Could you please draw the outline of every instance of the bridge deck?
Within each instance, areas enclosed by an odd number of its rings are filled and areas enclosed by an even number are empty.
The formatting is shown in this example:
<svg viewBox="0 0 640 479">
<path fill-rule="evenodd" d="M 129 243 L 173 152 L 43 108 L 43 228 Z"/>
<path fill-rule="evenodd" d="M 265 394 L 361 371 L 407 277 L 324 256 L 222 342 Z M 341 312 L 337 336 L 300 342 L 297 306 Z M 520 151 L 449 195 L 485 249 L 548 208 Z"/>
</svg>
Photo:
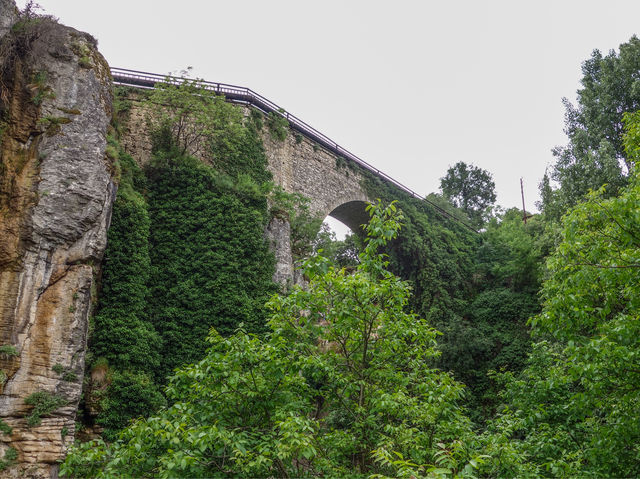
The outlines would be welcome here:
<svg viewBox="0 0 640 479">
<path fill-rule="evenodd" d="M 267 114 L 272 113 L 277 114 L 287 119 L 291 128 L 335 154 L 350 160 L 379 177 L 392 184 L 413 197 L 427 202 L 439 212 L 449 218 L 459 222 L 474 231 L 470 226 L 450 214 L 438 206 L 355 155 L 300 119 L 259 94 L 248 88 L 228 84 L 203 81 L 197 81 L 201 86 L 218 94 L 223 94 L 228 101 L 254 107 Z M 112 67 L 111 72 L 114 84 L 141 88 L 152 89 L 157 83 L 165 82 L 180 84 L 186 79 L 173 76 L 165 76 L 151 73 Z"/>
</svg>

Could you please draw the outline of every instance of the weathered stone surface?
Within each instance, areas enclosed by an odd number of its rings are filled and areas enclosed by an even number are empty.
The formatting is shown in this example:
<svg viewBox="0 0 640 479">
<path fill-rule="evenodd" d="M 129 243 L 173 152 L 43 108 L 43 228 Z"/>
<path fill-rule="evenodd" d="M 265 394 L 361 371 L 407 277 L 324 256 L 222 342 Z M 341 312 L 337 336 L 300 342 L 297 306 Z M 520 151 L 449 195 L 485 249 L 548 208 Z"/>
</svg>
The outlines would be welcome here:
<svg viewBox="0 0 640 479">
<path fill-rule="evenodd" d="M 294 273 L 292 252 L 291 247 L 290 226 L 289 221 L 283 218 L 275 217 L 271 219 L 266 231 L 266 235 L 271 249 L 274 253 L 276 261 L 276 266 L 273 278 L 274 282 L 284 286 L 292 281 Z"/>
<path fill-rule="evenodd" d="M 361 184 L 362 179 L 357 168 L 350 168 L 348 160 L 340 158 L 309 140 L 290 133 L 283 142 L 273 138 L 266 127 L 262 133 L 263 142 L 268 159 L 268 167 L 273 175 L 275 184 L 283 188 L 286 192 L 302 194 L 310 199 L 310 212 L 315 216 L 323 218 L 330 215 L 341 221 L 355 231 L 369 219 L 365 211 L 366 202 L 371 200 Z M 151 159 L 151 147 L 150 134 L 146 120 L 146 113 L 135 95 L 130 95 L 132 106 L 123 120 L 121 143 L 127 152 L 132 155 L 141 166 L 147 164 Z M 266 232 L 276 256 L 276 270 L 273 280 L 283 285 L 296 282 L 291 249 L 289 222 L 283 219 L 273 218 Z"/>
<path fill-rule="evenodd" d="M 13 430 L 11 435 L 0 434 L 0 457 L 10 446 L 18 451 L 18 465 L 3 473 L 31 477 L 51 477 L 74 435 L 75 415 L 81 392 L 88 323 L 96 275 L 104 250 L 115 188 L 112 178 L 112 167 L 105 154 L 107 129 L 111 114 L 111 82 L 108 66 L 96 49 L 95 40 L 88 35 L 47 20 L 38 24 L 27 50 L 0 61 L 4 63 L 3 98 L 9 98 L 0 106 L 5 128 L 0 149 L 2 169 L 0 180 L 0 344 L 16 347 L 17 355 L 0 359 L 0 367 L 7 376 L 0 390 L 0 416 Z M 25 398 L 40 390 L 64 399 L 66 404 L 44 417 L 38 426 L 28 427 L 25 417 L 33 407 L 25 405 Z M 1 42 L 15 41 L 15 33 L 8 33 Z"/>
<path fill-rule="evenodd" d="M 275 183 L 290 193 L 300 193 L 311 200 L 309 206 L 311 214 L 323 219 L 327 216 L 332 216 L 341 221 L 355 231 L 369 218 L 365 210 L 366 202 L 370 200 L 362 185 L 362 178 L 356 169 L 349 168 L 348 163 L 305 138 L 300 139 L 291 134 L 282 142 L 272 138 L 266 130 L 263 134 L 263 142 Z M 290 238 L 284 236 L 289 234 L 289 224 L 283 225 L 273 219 L 267 232 L 276 257 L 276 272 L 273 280 L 281 285 L 292 284 L 299 284 L 303 281 L 298 275 L 293 263 Z"/>
<path fill-rule="evenodd" d="M 17 16 L 16 4 L 15 4 L 14 0 L 0 0 L 0 37 L 1 37 L 10 30 L 11 26 L 16 22 Z"/>
<path fill-rule="evenodd" d="M 150 162 L 152 155 L 152 149 L 151 136 L 146 118 L 147 113 L 141 103 L 140 98 L 135 95 L 130 95 L 127 100 L 131 102 L 131 108 L 121 117 L 121 128 L 122 132 L 119 141 L 122 146 L 136 161 L 140 166 L 144 166 Z"/>
<path fill-rule="evenodd" d="M 295 136 L 291 134 L 283 141 L 272 138 L 268 131 L 263 131 L 263 141 L 269 162 L 269 168 L 274 177 L 274 182 L 288 192 L 302 194 L 311 200 L 310 209 L 313 215 L 324 218 L 332 213 L 337 207 L 350 202 L 360 202 L 363 209 L 365 202 L 369 201 L 368 195 L 361 184 L 362 179 L 357 169 L 350 168 L 347 160 L 341 159 L 332 153 L 316 145 L 311 141 L 305 138 L 296 140 Z M 350 227 L 355 230 L 361 223 L 354 222 Z M 344 216 L 338 220 L 350 222 L 348 217 Z"/>
</svg>

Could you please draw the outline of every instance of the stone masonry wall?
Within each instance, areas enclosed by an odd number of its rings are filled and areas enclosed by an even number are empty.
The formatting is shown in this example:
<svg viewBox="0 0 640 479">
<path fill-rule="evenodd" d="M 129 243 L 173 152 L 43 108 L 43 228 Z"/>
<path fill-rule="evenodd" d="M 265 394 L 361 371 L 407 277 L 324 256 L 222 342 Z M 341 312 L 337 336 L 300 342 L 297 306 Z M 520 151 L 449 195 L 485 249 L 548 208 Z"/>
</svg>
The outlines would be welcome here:
<svg viewBox="0 0 640 479">
<path fill-rule="evenodd" d="M 337 208 L 348 203 L 355 204 L 354 219 L 351 224 L 352 229 L 363 222 L 364 202 L 368 201 L 369 197 L 361 185 L 362 179 L 357 169 L 349 168 L 347 161 L 319 146 L 309 139 L 291 131 L 283 141 L 273 138 L 265 125 L 262 134 L 263 142 L 268 160 L 268 167 L 273 175 L 274 183 L 290 193 L 299 193 L 310 199 L 310 211 L 315 216 L 324 218 Z M 150 135 L 145 118 L 146 114 L 140 102 L 132 94 L 132 106 L 121 121 L 122 129 L 121 143 L 127 152 L 131 154 L 141 166 L 151 160 L 151 146 Z M 289 223 L 280 219 L 274 218 L 268 227 L 266 233 L 276 256 L 277 263 L 274 280 L 281 284 L 292 281 L 294 272 L 289 236 L 290 232 Z M 342 212 L 341 221 L 348 221 L 350 214 L 350 210 Z"/>
<path fill-rule="evenodd" d="M 263 133 L 263 141 L 269 162 L 269 167 L 274 177 L 274 182 L 288 192 L 300 193 L 311 199 L 310 209 L 313 214 L 323 218 L 330 214 L 337 206 L 353 201 L 369 201 L 368 197 L 361 185 L 361 177 L 356 170 L 349 168 L 345 160 L 341 160 L 334 154 L 317 145 L 313 141 L 290 132 L 283 142 L 273 138 L 266 127 Z"/>
</svg>

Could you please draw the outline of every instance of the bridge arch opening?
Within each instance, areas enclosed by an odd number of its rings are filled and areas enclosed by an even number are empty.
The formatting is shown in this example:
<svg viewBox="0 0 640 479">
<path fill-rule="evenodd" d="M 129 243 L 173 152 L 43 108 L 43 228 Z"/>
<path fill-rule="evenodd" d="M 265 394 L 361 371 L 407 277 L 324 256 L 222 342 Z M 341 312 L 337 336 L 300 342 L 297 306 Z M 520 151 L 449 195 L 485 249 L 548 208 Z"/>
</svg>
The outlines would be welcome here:
<svg viewBox="0 0 640 479">
<path fill-rule="evenodd" d="M 332 210 L 326 217 L 322 226 L 316 237 L 313 247 L 315 252 L 330 259 L 336 265 L 341 268 L 355 268 L 359 263 L 359 254 L 363 248 L 364 232 L 362 227 L 368 220 L 369 216 L 366 210 L 367 202 L 359 200 L 344 202 Z"/>
<path fill-rule="evenodd" d="M 343 223 L 336 219 L 328 215 L 323 222 L 323 228 L 324 226 L 335 235 L 336 240 L 341 241 L 348 235 L 352 234 L 352 230 L 347 226 Z"/>
<path fill-rule="evenodd" d="M 366 210 L 367 202 L 359 200 L 344 202 L 333 209 L 328 215 L 331 219 L 336 220 L 346 227 L 352 232 L 362 236 L 364 233 L 362 226 L 368 222 L 369 216 Z M 329 225 L 335 224 L 335 221 L 330 221 Z"/>
</svg>

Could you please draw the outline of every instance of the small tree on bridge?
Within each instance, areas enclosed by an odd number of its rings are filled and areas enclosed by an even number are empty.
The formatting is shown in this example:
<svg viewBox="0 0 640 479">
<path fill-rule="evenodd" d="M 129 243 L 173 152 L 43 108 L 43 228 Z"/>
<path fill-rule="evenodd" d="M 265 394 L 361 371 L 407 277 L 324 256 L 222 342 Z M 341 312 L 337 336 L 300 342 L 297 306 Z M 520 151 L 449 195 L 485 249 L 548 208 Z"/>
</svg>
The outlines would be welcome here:
<svg viewBox="0 0 640 479">
<path fill-rule="evenodd" d="M 233 105 L 225 102 L 225 98 L 209 89 L 199 80 L 184 79 L 181 84 L 167 78 L 165 82 L 157 83 L 146 101 L 150 113 L 147 118 L 151 131 L 154 150 L 175 151 L 180 155 L 189 154 L 197 157 L 210 156 L 212 143 L 223 141 L 231 144 L 236 143 L 243 135 L 243 119 L 242 111 Z"/>
</svg>

